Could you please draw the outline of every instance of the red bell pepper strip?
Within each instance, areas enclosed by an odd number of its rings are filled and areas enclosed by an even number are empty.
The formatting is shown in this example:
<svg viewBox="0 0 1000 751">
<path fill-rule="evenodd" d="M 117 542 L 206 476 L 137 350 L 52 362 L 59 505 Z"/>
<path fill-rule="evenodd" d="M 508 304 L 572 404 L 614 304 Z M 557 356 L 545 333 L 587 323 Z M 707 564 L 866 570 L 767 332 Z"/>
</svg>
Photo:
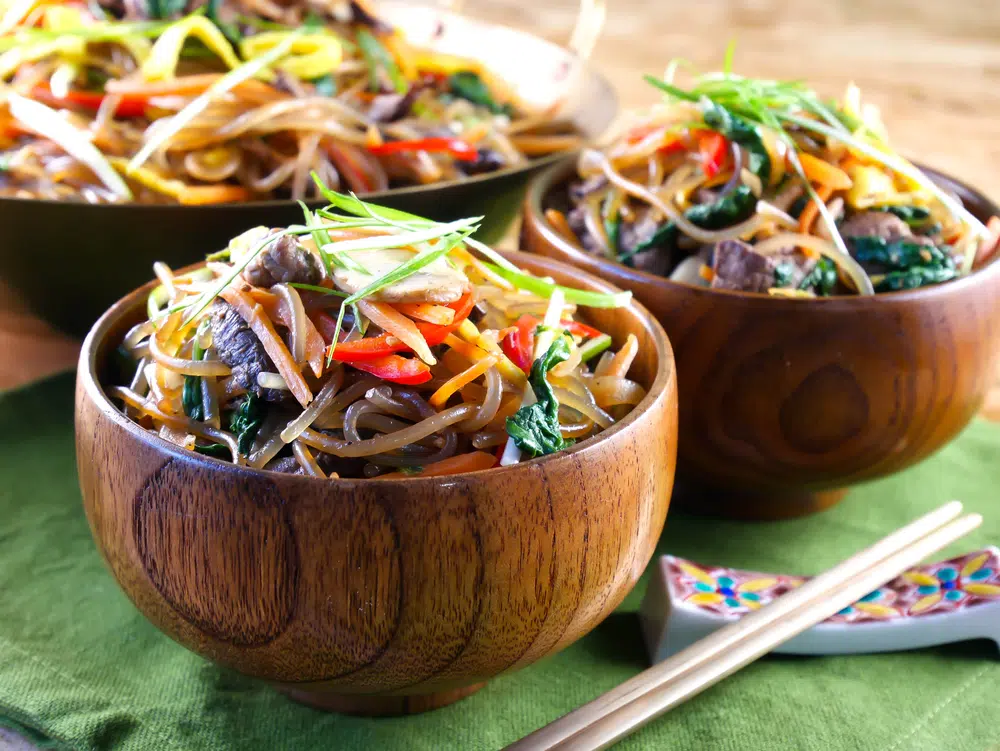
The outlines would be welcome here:
<svg viewBox="0 0 1000 751">
<path fill-rule="evenodd" d="M 515 328 L 507 333 L 507 334 L 501 341 L 501 347 L 506 357 L 519 368 L 526 373 L 529 373 L 532 365 L 530 345 L 523 342 L 525 338 L 521 330 Z M 533 340 L 533 335 L 529 335 Z"/>
<path fill-rule="evenodd" d="M 445 152 L 449 153 L 460 161 L 475 161 L 478 157 L 478 151 L 473 145 L 459 139 L 442 137 L 429 137 L 424 139 L 391 141 L 376 145 L 367 146 L 369 152 L 375 155 L 385 155 L 412 151 Z"/>
<path fill-rule="evenodd" d="M 393 354 L 369 360 L 347 363 L 352 367 L 374 375 L 380 379 L 404 385 L 414 385 L 424 383 L 431 380 L 432 376 L 429 367 L 423 362 L 416 358 L 406 358 Z"/>
<path fill-rule="evenodd" d="M 696 138 L 701 159 L 703 172 L 709 178 L 715 177 L 725 163 L 729 146 L 727 139 L 719 132 L 708 130 L 698 130 L 693 132 Z"/>
<path fill-rule="evenodd" d="M 65 97 L 57 97 L 52 93 L 48 83 L 41 83 L 35 87 L 32 93 L 32 97 L 47 104 L 54 106 L 64 106 L 73 105 L 94 111 L 98 110 L 106 95 L 102 92 L 75 90 L 68 91 Z M 145 95 L 122 95 L 114 114 L 122 118 L 138 117 L 144 115 L 149 101 Z"/>
<path fill-rule="evenodd" d="M 422 321 L 414 321 L 429 346 L 435 346 L 443 342 L 447 335 L 459 327 L 471 312 L 475 304 L 471 290 L 457 301 L 446 305 L 455 312 L 452 323 L 443 325 Z"/>
<path fill-rule="evenodd" d="M 407 345 L 387 333 L 376 337 L 369 337 L 348 342 L 339 342 L 333 350 L 333 359 L 352 364 L 356 362 L 369 361 L 399 352 L 408 352 L 412 351 Z M 474 305 L 473 295 L 470 291 L 457 301 L 446 306 L 455 311 L 453 323 L 445 325 L 438 325 L 426 322 L 414 321 L 429 346 L 435 346 L 442 343 L 447 336 L 467 318 Z M 325 313 L 320 313 L 314 316 L 313 320 L 326 342 L 330 345 L 336 326 L 334 319 Z"/>
</svg>

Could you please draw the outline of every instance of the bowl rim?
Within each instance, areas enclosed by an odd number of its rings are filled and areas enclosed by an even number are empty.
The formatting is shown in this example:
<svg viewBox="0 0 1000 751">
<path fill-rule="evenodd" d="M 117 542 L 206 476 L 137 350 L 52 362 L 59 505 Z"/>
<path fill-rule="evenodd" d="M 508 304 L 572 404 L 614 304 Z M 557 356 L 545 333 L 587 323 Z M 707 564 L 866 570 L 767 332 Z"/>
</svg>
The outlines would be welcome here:
<svg viewBox="0 0 1000 751">
<path fill-rule="evenodd" d="M 241 466 L 180 447 L 143 428 L 122 413 L 106 394 L 96 374 L 98 348 L 118 321 L 143 304 L 147 295 L 158 281 L 154 279 L 118 299 L 92 326 L 81 346 L 77 370 L 78 385 L 100 414 L 141 442 L 146 442 L 161 452 L 186 461 L 201 464 L 206 469 L 219 469 L 264 478 L 283 477 L 299 481 L 309 481 L 327 484 L 335 488 L 348 488 L 377 481 L 388 486 L 401 483 L 439 484 L 466 477 L 515 472 L 528 467 L 539 468 L 548 463 L 569 458 L 625 431 L 642 419 L 660 402 L 668 399 L 671 388 L 676 392 L 676 367 L 671 344 L 661 324 L 634 296 L 622 310 L 629 310 L 648 327 L 657 356 L 657 369 L 646 395 L 626 416 L 601 432 L 564 450 L 511 465 L 453 474 L 427 477 L 409 476 L 384 479 L 374 478 L 346 478 L 326 479 Z M 622 291 L 603 279 L 565 262 L 519 251 L 504 250 L 500 253 L 521 267 L 519 261 L 526 260 L 537 267 L 536 271 L 565 270 L 582 276 L 593 291 L 614 293 Z M 204 260 L 177 271 L 181 273 L 203 266 Z"/>
<path fill-rule="evenodd" d="M 946 282 L 913 289 L 878 293 L 872 296 L 842 295 L 809 298 L 777 297 L 762 293 L 704 287 L 664 277 L 589 254 L 577 243 L 571 242 L 555 229 L 546 217 L 542 208 L 544 199 L 568 178 L 576 163 L 572 156 L 568 156 L 543 170 L 531 180 L 525 195 L 523 214 L 525 221 L 531 222 L 544 241 L 558 249 L 573 264 L 594 264 L 602 273 L 609 272 L 621 281 L 624 274 L 644 283 L 661 287 L 662 291 L 681 290 L 689 293 L 718 296 L 724 299 L 757 301 L 766 300 L 772 305 L 834 305 L 858 307 L 877 300 L 900 302 L 911 302 L 964 291 L 1000 274 L 1000 252 L 995 253 L 992 259 L 984 266 L 963 277 Z M 1000 217 L 1000 206 L 978 189 L 943 171 L 915 162 L 917 167 L 932 177 L 960 187 L 981 201 L 994 214 Z"/>
<path fill-rule="evenodd" d="M 47 198 L 41 199 L 10 196 L 0 196 L 0 203 L 18 204 L 29 203 L 45 206 L 58 206 L 99 207 L 104 210 L 134 210 L 138 208 L 158 212 L 183 210 L 204 213 L 214 210 L 247 211 L 298 207 L 298 201 L 291 199 L 273 199 L 216 204 L 188 205 L 173 203 L 140 203 L 135 201 L 96 204 Z M 529 159 L 521 164 L 486 173 L 423 185 L 412 185 L 360 194 L 360 198 L 372 204 L 395 198 L 477 184 L 544 169 L 578 153 L 579 148 L 557 152 L 535 159 Z M 583 58 L 572 49 L 527 30 L 507 25 L 469 17 L 445 8 L 428 5 L 412 6 L 406 3 L 388 2 L 389 6 L 395 5 L 413 9 L 422 8 L 450 17 L 458 17 L 488 29 L 503 28 L 530 38 L 535 42 L 557 48 L 579 64 L 591 83 L 596 81 L 608 96 L 607 109 L 611 113 L 604 128 L 605 132 L 612 126 L 620 112 L 621 105 L 617 90 L 605 74 L 588 59 Z M 310 208 L 326 206 L 326 201 L 321 198 L 302 200 Z M 583 138 L 585 142 L 596 141 L 601 134 Z"/>
</svg>

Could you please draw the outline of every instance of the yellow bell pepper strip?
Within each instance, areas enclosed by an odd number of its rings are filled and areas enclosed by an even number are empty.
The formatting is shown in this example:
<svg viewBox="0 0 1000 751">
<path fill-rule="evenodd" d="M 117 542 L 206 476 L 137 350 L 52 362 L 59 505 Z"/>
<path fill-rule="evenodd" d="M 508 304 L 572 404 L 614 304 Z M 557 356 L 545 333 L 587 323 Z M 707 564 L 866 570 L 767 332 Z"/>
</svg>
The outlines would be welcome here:
<svg viewBox="0 0 1000 751">
<path fill-rule="evenodd" d="M 160 36 L 153 46 L 149 57 L 142 66 L 143 77 L 149 81 L 158 81 L 175 77 L 180 54 L 186 40 L 190 37 L 196 38 L 215 54 L 231 69 L 239 67 L 242 63 L 234 53 L 230 43 L 218 28 L 207 18 L 202 15 L 192 15 L 170 25 Z"/>
<path fill-rule="evenodd" d="M 164 178 L 152 168 L 142 167 L 129 171 L 127 158 L 112 157 L 108 160 L 118 172 L 127 175 L 138 183 L 156 192 L 173 198 L 183 205 L 200 205 L 248 201 L 252 196 L 251 192 L 241 186 L 224 184 L 214 185 L 190 185 L 178 179 Z"/>
<path fill-rule="evenodd" d="M 9 49 L 0 56 L 0 79 L 5 79 L 14 74 L 21 65 L 54 55 L 76 58 L 82 57 L 85 52 L 85 41 L 79 38 L 68 36 L 61 36 L 48 41 L 42 41 Z"/>
<path fill-rule="evenodd" d="M 337 37 L 327 33 L 309 33 L 298 37 L 292 44 L 290 55 L 276 67 L 302 80 L 312 80 L 334 73 L 339 67 L 343 59 L 343 48 Z M 239 46 L 241 56 L 245 59 L 256 57 L 280 44 L 290 36 L 292 32 L 276 31 L 266 31 L 243 39 Z"/>
</svg>

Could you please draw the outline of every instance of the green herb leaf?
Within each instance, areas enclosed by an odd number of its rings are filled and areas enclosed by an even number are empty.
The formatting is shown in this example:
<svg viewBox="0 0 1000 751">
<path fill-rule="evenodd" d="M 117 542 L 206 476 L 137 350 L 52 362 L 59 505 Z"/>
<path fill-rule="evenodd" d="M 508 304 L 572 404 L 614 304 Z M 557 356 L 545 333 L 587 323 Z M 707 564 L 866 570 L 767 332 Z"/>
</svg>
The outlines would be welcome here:
<svg viewBox="0 0 1000 751">
<path fill-rule="evenodd" d="M 513 115 L 513 108 L 508 104 L 500 104 L 494 100 L 489 89 L 478 74 L 472 71 L 460 71 L 451 75 L 448 79 L 448 90 L 453 95 L 488 109 L 494 114 Z"/>
<path fill-rule="evenodd" d="M 881 292 L 913 289 L 924 286 L 941 283 L 952 279 L 958 276 L 958 271 L 953 264 L 949 266 L 917 266 L 901 271 L 894 271 L 887 274 L 880 279 L 876 285 L 876 290 Z"/>
<path fill-rule="evenodd" d="M 240 454 L 247 455 L 251 451 L 258 432 L 266 415 L 267 405 L 255 392 L 249 392 L 246 397 L 232 414 L 230 418 L 230 431 L 235 434 Z"/>
<path fill-rule="evenodd" d="M 570 358 L 570 350 L 567 336 L 558 336 L 543 355 L 536 359 L 532 366 L 529 381 L 537 401 L 533 404 L 522 407 L 506 421 L 507 433 L 521 451 L 533 457 L 554 453 L 570 446 L 573 442 L 562 438 L 558 417 L 559 404 L 546 378 L 547 372 L 557 364 Z"/>
<path fill-rule="evenodd" d="M 791 286 L 792 277 L 795 269 L 795 265 L 789 262 L 785 262 L 777 265 L 774 271 L 774 286 L 778 288 L 783 288 Z"/>
<path fill-rule="evenodd" d="M 587 362 L 611 347 L 612 339 L 608 334 L 602 334 L 592 339 L 591 339 L 579 347 L 581 362 Z"/>
<path fill-rule="evenodd" d="M 200 421 L 204 420 L 204 405 L 201 386 L 202 380 L 200 376 L 185 375 L 182 393 L 182 404 L 185 414 L 193 420 Z M 207 322 L 206 318 L 199 327 L 198 332 L 193 341 L 192 360 L 200 361 L 204 359 L 205 351 L 198 343 L 198 339 Z"/>
<path fill-rule="evenodd" d="M 576 289 L 548 282 L 543 279 L 518 271 L 512 271 L 486 261 L 485 265 L 497 274 L 513 284 L 520 289 L 533 293 L 543 298 L 548 299 L 556 289 L 561 290 L 568 302 L 594 308 L 618 308 L 626 305 L 631 301 L 632 293 L 628 291 L 616 293 L 601 293 Z"/>
<path fill-rule="evenodd" d="M 291 282 L 288 286 L 319 293 L 341 297 L 347 297 L 347 295 L 339 290 L 329 288 L 305 283 Z"/>
</svg>

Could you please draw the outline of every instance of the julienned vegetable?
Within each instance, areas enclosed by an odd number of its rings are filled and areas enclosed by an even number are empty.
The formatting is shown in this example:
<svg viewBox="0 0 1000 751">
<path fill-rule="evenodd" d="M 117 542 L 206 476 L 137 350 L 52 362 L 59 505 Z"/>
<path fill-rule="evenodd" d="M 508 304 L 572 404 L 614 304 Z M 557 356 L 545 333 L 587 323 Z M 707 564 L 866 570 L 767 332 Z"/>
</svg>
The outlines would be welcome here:
<svg viewBox="0 0 1000 751">
<path fill-rule="evenodd" d="M 571 211 L 565 215 L 551 208 L 545 214 L 556 225 L 575 235 L 586 250 L 644 270 L 699 286 L 794 297 L 849 294 L 867 295 L 945 282 L 969 272 L 993 257 L 998 240 L 953 197 L 890 148 L 875 109 L 861 106 L 859 90 L 852 86 L 842 103 L 827 102 L 800 83 L 743 78 L 727 71 L 697 77 L 689 89 L 673 83 L 673 63 L 665 80 L 645 77 L 666 95 L 667 102 L 640 115 L 602 151 L 584 150 L 578 164 L 579 181 L 570 187 Z"/>
<path fill-rule="evenodd" d="M 11 93 L 0 105 L 0 159 L 5 166 L 0 195 L 82 201 L 202 204 L 283 198 L 306 199 L 315 194 L 309 175 L 315 171 L 328 183 L 358 193 L 456 180 L 526 163 L 528 159 L 575 147 L 580 141 L 575 131 L 525 103 L 476 61 L 411 47 L 401 30 L 393 29 L 358 0 L 336 3 L 149 0 L 91 0 L 69 3 L 64 0 L 7 1 L 0 36 L 0 77 Z"/>
<path fill-rule="evenodd" d="M 631 335 L 613 355 L 611 336 L 577 319 L 579 303 L 610 307 L 628 303 L 628 294 L 602 294 L 559 286 L 519 270 L 494 251 L 466 237 L 479 226 L 476 219 L 440 223 L 369 204 L 319 185 L 332 204 L 316 213 L 305 209 L 303 224 L 279 229 L 255 228 L 234 239 L 206 268 L 182 277 L 157 264 L 160 281 L 149 302 L 150 318 L 127 332 L 122 347 L 133 366 L 110 391 L 128 415 L 166 439 L 203 454 L 254 467 L 334 477 L 374 477 L 388 473 L 435 474 L 483 469 L 483 457 L 503 452 L 505 463 L 552 453 L 595 434 L 626 414 L 645 392 L 627 376 L 639 345 Z"/>
</svg>

